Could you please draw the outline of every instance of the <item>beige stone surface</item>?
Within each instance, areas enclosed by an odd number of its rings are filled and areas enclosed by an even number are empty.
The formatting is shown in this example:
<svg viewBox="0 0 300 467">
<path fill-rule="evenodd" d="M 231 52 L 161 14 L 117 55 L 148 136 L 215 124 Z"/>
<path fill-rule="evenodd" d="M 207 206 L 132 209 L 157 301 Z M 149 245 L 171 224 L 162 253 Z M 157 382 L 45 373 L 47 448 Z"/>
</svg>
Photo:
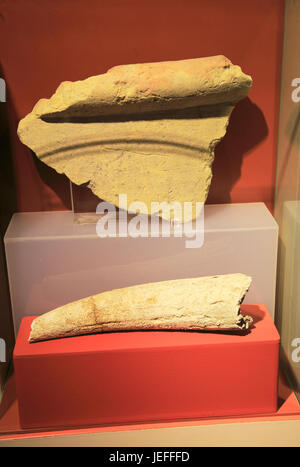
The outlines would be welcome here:
<svg viewBox="0 0 300 467">
<path fill-rule="evenodd" d="M 240 305 L 251 284 L 251 278 L 243 274 L 233 274 L 173 280 L 139 285 L 105 292 L 79 300 L 56 309 L 42 315 L 33 321 L 31 333 L 29 338 L 30 342 L 75 335 L 126 330 L 154 330 L 173 329 L 181 330 L 185 329 L 196 330 L 241 330 L 246 329 L 251 325 L 252 319 L 240 313 Z"/>
<path fill-rule="evenodd" d="M 205 202 L 211 181 L 215 146 L 225 134 L 230 114 L 236 102 L 247 96 L 253 80 L 223 56 L 203 58 L 177 61 L 116 66 L 103 75 L 94 76 L 82 81 L 61 83 L 54 95 L 49 99 L 41 99 L 30 113 L 19 123 L 18 134 L 22 142 L 32 149 L 42 161 L 60 173 L 65 173 L 76 185 L 86 184 L 101 199 L 119 206 L 119 194 L 127 194 L 127 206 L 136 201 L 146 203 L 141 212 L 152 215 L 151 202 L 179 202 L 182 209 L 184 201 L 193 203 L 193 213 L 186 220 L 196 217 L 195 202 Z M 170 218 L 169 209 L 156 212 L 164 218 Z"/>
</svg>

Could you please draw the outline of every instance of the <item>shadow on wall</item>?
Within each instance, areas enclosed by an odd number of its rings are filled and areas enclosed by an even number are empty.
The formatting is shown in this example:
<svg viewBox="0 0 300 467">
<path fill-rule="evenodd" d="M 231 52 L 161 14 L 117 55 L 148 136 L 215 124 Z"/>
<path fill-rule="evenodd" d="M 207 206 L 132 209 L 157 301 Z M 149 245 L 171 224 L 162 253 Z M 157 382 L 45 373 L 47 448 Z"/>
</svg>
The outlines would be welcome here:
<svg viewBox="0 0 300 467">
<path fill-rule="evenodd" d="M 31 157 L 33 165 L 39 178 L 41 183 L 45 186 L 50 188 L 50 191 L 43 189 L 43 197 L 41 200 L 41 209 L 46 211 L 51 210 L 57 210 L 57 201 L 53 199 L 52 190 L 61 202 L 62 206 L 67 210 L 71 210 L 72 207 L 71 202 L 70 186 L 70 182 L 68 178 L 65 174 L 60 174 L 37 158 L 34 153 L 28 148 L 25 149 L 30 153 L 29 157 Z M 62 209 L 61 207 L 58 209 Z"/>
<path fill-rule="evenodd" d="M 231 190 L 239 179 L 241 175 L 241 168 L 245 157 L 247 157 L 249 151 L 264 140 L 268 134 L 268 129 L 266 121 L 262 112 L 257 105 L 252 102 L 248 97 L 237 104 L 232 113 L 227 130 L 226 134 L 215 150 L 215 159 L 213 165 L 213 177 L 207 201 L 208 204 L 231 203 Z"/>
</svg>

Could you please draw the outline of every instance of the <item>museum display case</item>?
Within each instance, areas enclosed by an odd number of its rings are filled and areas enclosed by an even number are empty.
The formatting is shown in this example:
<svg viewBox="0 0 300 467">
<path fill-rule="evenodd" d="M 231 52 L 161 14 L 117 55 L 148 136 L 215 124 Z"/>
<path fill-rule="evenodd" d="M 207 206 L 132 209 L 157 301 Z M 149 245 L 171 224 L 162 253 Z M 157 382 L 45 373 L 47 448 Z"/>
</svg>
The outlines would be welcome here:
<svg viewBox="0 0 300 467">
<path fill-rule="evenodd" d="M 114 3 L 90 1 L 92 15 L 86 15 L 82 1 L 75 1 L 71 12 L 68 2 L 46 2 L 43 10 L 37 1 L 32 2 L 36 28 L 24 37 L 23 15 L 27 7 L 25 0 L 0 6 L 5 22 L 0 38 L 22 45 L 22 60 L 5 49 L 1 58 L 2 74 L 8 92 L 4 104 L 8 114 L 11 149 L 4 154 L 12 163 L 14 182 L 11 206 L 3 235 L 3 275 L 8 281 L 0 333 L 5 349 L 4 391 L 0 407 L 0 444 L 57 443 L 75 435 L 81 443 L 104 445 L 178 445 L 189 436 L 189 445 L 223 444 L 228 432 L 228 444 L 292 443 L 297 438 L 281 427 L 300 422 L 300 322 L 297 316 L 298 301 L 299 167 L 298 154 L 298 108 L 300 85 L 296 55 L 300 2 L 275 0 L 244 2 L 233 0 L 163 2 L 145 0 Z M 246 434 L 253 424 L 258 428 L 248 439 Z M 270 440 L 273 424 L 280 432 Z M 26 26 L 33 21 L 26 12 Z M 165 15 L 172 10 L 172 20 Z"/>
</svg>

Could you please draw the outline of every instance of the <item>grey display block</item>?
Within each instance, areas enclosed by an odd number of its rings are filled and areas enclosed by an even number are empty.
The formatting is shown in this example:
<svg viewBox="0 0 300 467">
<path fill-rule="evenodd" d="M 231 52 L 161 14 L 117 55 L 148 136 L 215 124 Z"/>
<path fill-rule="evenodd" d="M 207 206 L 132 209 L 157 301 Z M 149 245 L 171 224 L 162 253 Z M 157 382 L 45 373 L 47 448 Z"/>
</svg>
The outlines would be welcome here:
<svg viewBox="0 0 300 467">
<path fill-rule="evenodd" d="M 272 316 L 274 314 L 278 229 L 276 222 L 263 203 L 246 203 L 242 204 L 206 205 L 204 212 L 204 241 L 202 246 L 197 248 L 187 248 L 187 237 L 141 237 L 117 236 L 113 238 L 98 238 L 95 224 L 81 225 L 74 223 L 73 212 L 54 212 L 20 213 L 14 215 L 5 235 L 5 244 L 8 268 L 14 325 L 17 332 L 22 317 L 30 315 L 39 315 L 54 308 L 87 296 L 116 288 L 154 281 L 240 272 L 252 276 L 253 281 L 244 303 L 253 304 L 262 303 L 266 305 Z"/>
</svg>

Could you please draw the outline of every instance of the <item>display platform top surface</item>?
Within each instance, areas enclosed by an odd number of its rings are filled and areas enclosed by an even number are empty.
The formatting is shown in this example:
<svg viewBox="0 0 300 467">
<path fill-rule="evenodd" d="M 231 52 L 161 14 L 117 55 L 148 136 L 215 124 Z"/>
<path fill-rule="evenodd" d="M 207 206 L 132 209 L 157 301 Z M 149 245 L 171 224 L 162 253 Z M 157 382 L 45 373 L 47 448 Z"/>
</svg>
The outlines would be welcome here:
<svg viewBox="0 0 300 467">
<path fill-rule="evenodd" d="M 242 311 L 252 316 L 254 320 L 254 324 L 250 332 L 245 334 L 209 332 L 165 331 L 123 332 L 96 334 L 64 338 L 34 343 L 29 343 L 28 339 L 30 332 L 30 327 L 34 317 L 27 317 L 22 320 L 14 352 L 15 358 L 26 356 L 37 356 L 53 354 L 69 354 L 91 352 L 127 351 L 139 349 L 144 350 L 150 350 L 164 348 L 185 347 L 234 344 L 255 344 L 268 341 L 273 342 L 279 342 L 279 336 L 275 326 L 269 313 L 264 305 L 242 305 Z"/>
<path fill-rule="evenodd" d="M 61 212 L 44 212 L 18 213 L 14 215 L 8 228 L 5 237 L 5 242 L 21 239 L 42 238 L 56 237 L 54 238 L 69 237 L 97 237 L 95 224 L 87 224 L 81 225 L 74 223 L 73 212 L 63 211 Z M 236 204 L 206 205 L 204 209 L 204 219 L 205 231 L 229 230 L 260 229 L 278 228 L 276 222 L 264 203 L 240 203 Z"/>
</svg>

